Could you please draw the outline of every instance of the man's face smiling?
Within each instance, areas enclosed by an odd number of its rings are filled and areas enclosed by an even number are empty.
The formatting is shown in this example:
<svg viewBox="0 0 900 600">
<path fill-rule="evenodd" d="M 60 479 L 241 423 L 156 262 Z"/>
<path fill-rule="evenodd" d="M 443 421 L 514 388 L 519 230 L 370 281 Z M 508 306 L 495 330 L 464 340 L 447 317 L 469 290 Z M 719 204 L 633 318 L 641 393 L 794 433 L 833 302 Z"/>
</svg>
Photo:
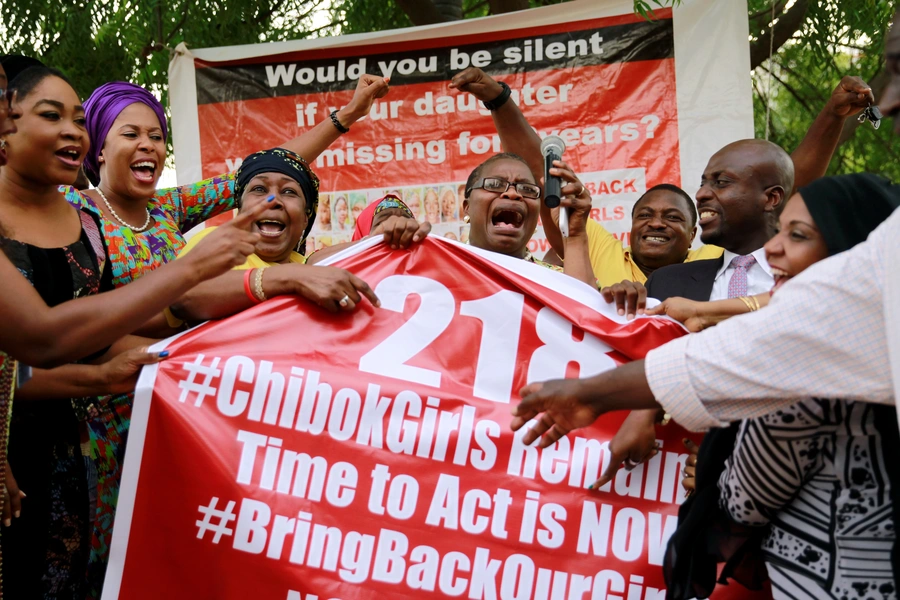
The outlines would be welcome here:
<svg viewBox="0 0 900 600">
<path fill-rule="evenodd" d="M 682 262 L 685 258 L 692 242 L 695 231 L 685 198 L 670 190 L 657 190 L 647 193 L 635 206 L 632 219 L 631 244 L 632 255 L 640 267 L 654 269 Z"/>
<path fill-rule="evenodd" d="M 696 195 L 702 243 L 718 245 L 738 254 L 747 254 L 762 246 L 769 237 L 768 211 L 776 209 L 777 204 L 767 191 L 773 167 L 767 149 L 752 141 L 732 143 L 714 154 L 703 173 L 701 186 Z"/>
</svg>

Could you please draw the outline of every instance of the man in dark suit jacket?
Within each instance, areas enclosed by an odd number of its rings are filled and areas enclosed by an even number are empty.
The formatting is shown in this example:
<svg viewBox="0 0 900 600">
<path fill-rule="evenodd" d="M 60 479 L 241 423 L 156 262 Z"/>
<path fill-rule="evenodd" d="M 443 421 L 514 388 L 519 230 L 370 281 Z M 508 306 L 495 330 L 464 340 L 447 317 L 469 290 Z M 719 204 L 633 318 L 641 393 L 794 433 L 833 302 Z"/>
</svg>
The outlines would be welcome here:
<svg viewBox="0 0 900 600">
<path fill-rule="evenodd" d="M 653 272 L 646 283 L 647 295 L 661 300 L 676 296 L 700 301 L 727 298 L 728 282 L 735 269 L 727 264 L 732 258 L 753 255 L 755 264 L 747 267 L 753 293 L 760 293 L 772 285 L 762 247 L 774 235 L 777 216 L 793 187 L 794 171 L 790 156 L 778 146 L 763 140 L 744 140 L 727 145 L 711 158 L 703 174 L 701 188 L 696 194 L 703 243 L 722 246 L 727 251 L 723 257 L 667 266 Z"/>
</svg>

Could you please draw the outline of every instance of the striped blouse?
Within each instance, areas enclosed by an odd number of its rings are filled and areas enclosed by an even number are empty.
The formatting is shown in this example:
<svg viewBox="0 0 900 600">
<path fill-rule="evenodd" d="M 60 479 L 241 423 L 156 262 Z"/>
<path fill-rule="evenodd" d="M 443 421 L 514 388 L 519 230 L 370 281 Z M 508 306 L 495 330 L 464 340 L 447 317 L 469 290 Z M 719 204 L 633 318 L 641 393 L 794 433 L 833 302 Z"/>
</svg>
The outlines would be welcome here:
<svg viewBox="0 0 900 600">
<path fill-rule="evenodd" d="M 897 443 L 897 427 L 892 408 L 859 402 L 808 399 L 771 414 L 742 422 L 735 447 L 719 482 L 722 506 L 737 523 L 770 527 L 762 546 L 775 598 L 806 599 L 897 599 L 891 556 L 895 535 L 890 476 L 891 467 L 883 447 Z"/>
</svg>

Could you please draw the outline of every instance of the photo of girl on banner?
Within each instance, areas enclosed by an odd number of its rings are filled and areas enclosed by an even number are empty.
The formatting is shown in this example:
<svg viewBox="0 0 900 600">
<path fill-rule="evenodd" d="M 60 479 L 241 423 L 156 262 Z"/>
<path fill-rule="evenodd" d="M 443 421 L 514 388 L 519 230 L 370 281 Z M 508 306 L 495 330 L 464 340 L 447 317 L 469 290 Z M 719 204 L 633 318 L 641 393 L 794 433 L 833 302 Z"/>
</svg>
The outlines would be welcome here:
<svg viewBox="0 0 900 600">
<path fill-rule="evenodd" d="M 319 202 L 317 210 L 317 216 L 314 227 L 317 231 L 331 231 L 332 227 L 331 204 L 331 194 L 322 194 L 319 198 Z"/>
<path fill-rule="evenodd" d="M 349 194 L 351 213 L 351 221 L 350 225 L 352 230 L 355 225 L 359 215 L 363 211 L 367 205 L 368 201 L 366 191 L 360 192 L 352 192 Z"/>
<path fill-rule="evenodd" d="M 444 223 L 455 223 L 459 221 L 457 198 L 457 193 L 452 186 L 446 186 L 441 189 L 441 221 Z M 461 185 L 460 187 L 465 187 Z"/>
<path fill-rule="evenodd" d="M 435 187 L 427 187 L 425 190 L 424 202 L 425 208 L 425 220 L 429 222 L 433 225 L 440 223 L 441 204 L 438 195 L 438 189 Z"/>
<path fill-rule="evenodd" d="M 423 191 L 421 187 L 417 187 L 415 188 L 404 188 L 402 198 L 404 202 L 409 208 L 418 222 L 424 222 L 424 214 L 422 210 L 422 197 Z"/>
<path fill-rule="evenodd" d="M 351 232 L 353 227 L 350 221 L 350 213 L 348 200 L 346 193 L 340 193 L 333 196 L 332 217 L 332 230 L 336 232 Z"/>
</svg>

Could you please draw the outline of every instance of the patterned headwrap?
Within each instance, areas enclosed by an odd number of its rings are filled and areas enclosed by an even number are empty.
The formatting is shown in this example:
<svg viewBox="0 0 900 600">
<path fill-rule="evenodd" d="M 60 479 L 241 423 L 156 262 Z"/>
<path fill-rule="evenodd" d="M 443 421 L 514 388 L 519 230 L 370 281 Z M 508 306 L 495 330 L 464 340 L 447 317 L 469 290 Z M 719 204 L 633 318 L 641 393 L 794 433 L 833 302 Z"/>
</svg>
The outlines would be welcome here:
<svg viewBox="0 0 900 600">
<path fill-rule="evenodd" d="M 283 174 L 293 179 L 298 183 L 305 198 L 305 212 L 307 219 L 307 225 L 300 242 L 300 253 L 304 254 L 306 239 L 315 221 L 318 205 L 319 181 L 305 160 L 297 154 L 284 148 L 274 148 L 252 154 L 245 158 L 235 174 L 234 195 L 240 208 L 242 201 L 242 197 L 246 187 L 253 178 L 259 174 L 273 172 Z"/>
<path fill-rule="evenodd" d="M 414 218 L 414 216 L 406 204 L 395 195 L 390 194 L 385 196 L 377 202 L 369 205 L 361 212 L 357 218 L 356 225 L 352 237 L 352 241 L 356 241 L 369 235 L 375 216 L 382 211 L 393 208 L 398 208 L 409 218 Z"/>
<path fill-rule="evenodd" d="M 99 185 L 99 158 L 106 136 L 119 114 L 129 105 L 139 102 L 151 107 L 158 119 L 165 140 L 168 133 L 165 111 L 159 101 L 148 91 L 142 87 L 126 82 L 119 81 L 107 83 L 97 88 L 84 104 L 86 125 L 90 140 L 90 148 L 84 160 L 85 173 L 94 186 Z"/>
</svg>

